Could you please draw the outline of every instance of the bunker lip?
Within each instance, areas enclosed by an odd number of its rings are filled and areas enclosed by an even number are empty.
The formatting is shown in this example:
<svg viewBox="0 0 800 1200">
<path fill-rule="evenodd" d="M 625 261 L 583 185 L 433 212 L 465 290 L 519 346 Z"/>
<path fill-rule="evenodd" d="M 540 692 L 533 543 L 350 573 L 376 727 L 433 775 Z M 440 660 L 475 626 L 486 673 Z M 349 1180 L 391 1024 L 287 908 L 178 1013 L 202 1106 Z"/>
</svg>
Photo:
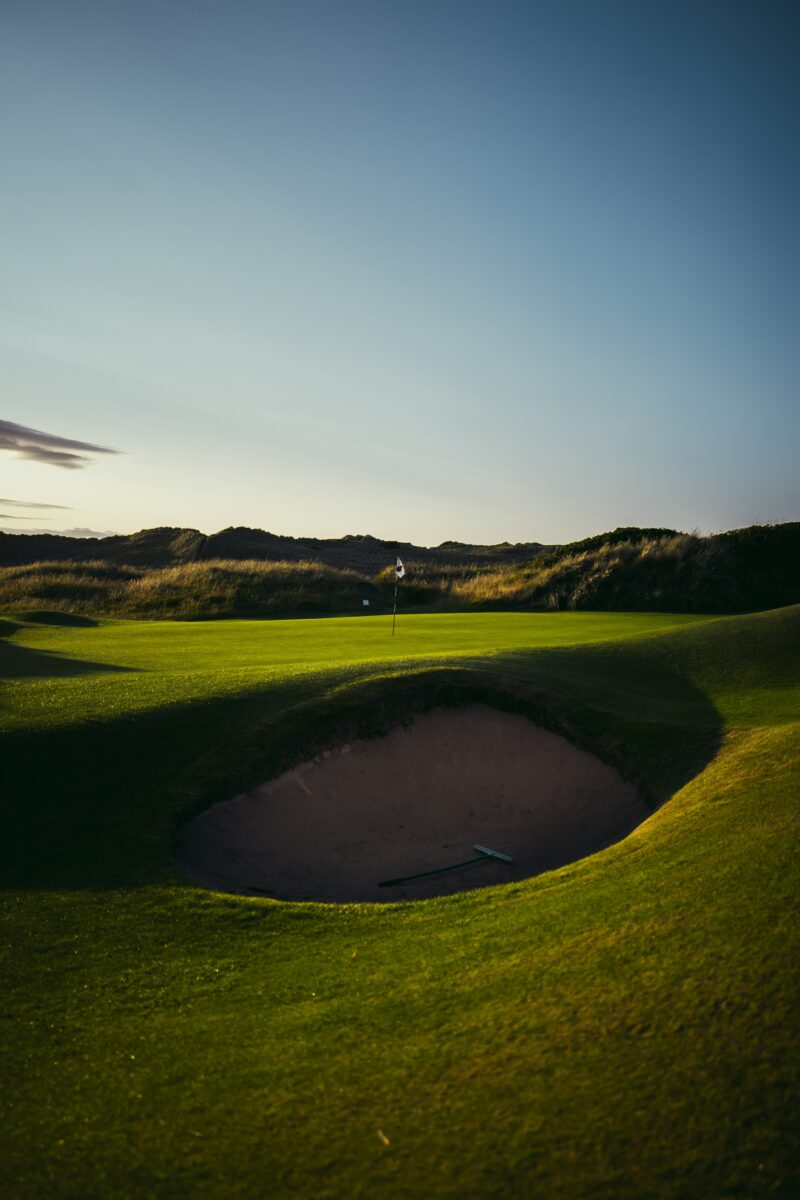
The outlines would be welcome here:
<svg viewBox="0 0 800 1200">
<path fill-rule="evenodd" d="M 215 890 L 287 900 L 334 902 L 418 900 L 526 878 L 585 857 L 620 840 L 650 815 L 635 788 L 600 759 L 520 715 L 473 703 L 465 707 L 433 710 L 375 740 L 354 742 L 324 753 L 234 799 L 214 805 L 185 825 L 176 843 L 176 864 L 189 879 Z M 513 859 L 512 863 L 478 854 L 478 863 L 389 887 L 380 884 L 474 858 L 476 842 Z"/>
</svg>

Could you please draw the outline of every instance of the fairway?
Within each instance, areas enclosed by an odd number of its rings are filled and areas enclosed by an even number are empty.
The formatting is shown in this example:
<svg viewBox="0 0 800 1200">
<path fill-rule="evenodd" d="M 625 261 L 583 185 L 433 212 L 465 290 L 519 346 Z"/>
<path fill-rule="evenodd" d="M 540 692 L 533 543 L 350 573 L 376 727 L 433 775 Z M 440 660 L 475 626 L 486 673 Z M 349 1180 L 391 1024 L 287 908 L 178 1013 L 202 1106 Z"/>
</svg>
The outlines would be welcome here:
<svg viewBox="0 0 800 1200">
<path fill-rule="evenodd" d="M 96 621 L 57 614 L 7 613 L 0 618 L 0 727 L 3 731 L 2 860 L 5 969 L 2 1138 L 6 1193 L 20 1198 L 127 1197 L 455 1197 L 789 1197 L 797 1188 L 797 988 L 787 964 L 798 959 L 796 801 L 800 775 L 800 607 L 735 617 L 603 613 L 400 615 L 394 640 L 390 618 L 203 622 Z M 292 904 L 213 892 L 186 880 L 173 864 L 173 841 L 187 820 L 345 739 L 379 736 L 419 712 L 478 702 L 530 717 L 600 757 L 639 789 L 652 815 L 621 842 L 593 856 L 529 879 L 409 904 Z"/>
<path fill-rule="evenodd" d="M 0 645 L 4 677 L 26 681 L 10 691 L 4 705 L 9 720 L 45 722 L 77 721 L 188 700 L 240 694 L 248 689 L 327 672 L 332 678 L 358 669 L 494 655 L 500 652 L 542 646 L 569 646 L 648 634 L 704 620 L 700 617 L 665 614 L 499 614 L 413 615 L 404 617 L 394 639 L 387 618 L 330 619 L 281 621 L 171 622 L 109 621 L 74 618 L 78 625 L 64 624 L 65 614 L 32 613 L 0 618 L 14 640 Z"/>
</svg>

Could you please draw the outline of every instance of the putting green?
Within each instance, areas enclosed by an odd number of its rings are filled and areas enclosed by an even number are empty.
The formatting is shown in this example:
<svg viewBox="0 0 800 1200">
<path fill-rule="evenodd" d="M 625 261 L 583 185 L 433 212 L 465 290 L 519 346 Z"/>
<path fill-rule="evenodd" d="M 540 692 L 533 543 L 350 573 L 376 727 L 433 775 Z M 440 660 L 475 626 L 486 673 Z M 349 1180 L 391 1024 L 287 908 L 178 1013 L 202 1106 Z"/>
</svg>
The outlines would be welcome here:
<svg viewBox="0 0 800 1200">
<path fill-rule="evenodd" d="M 278 622 L 52 624 L 9 613 L 0 624 L 3 748 L 2 900 L 6 946 L 2 1148 L 9 1193 L 18 1196 L 390 1197 L 789 1196 L 795 1185 L 797 998 L 788 964 L 797 960 L 795 813 L 800 770 L 800 608 L 713 620 L 648 614 L 498 614 L 406 617 L 393 644 L 381 619 Z M 409 905 L 291 905 L 207 892 L 182 880 L 171 862 L 171 837 L 187 816 L 276 772 L 347 728 L 375 732 L 421 705 L 487 699 L 550 720 L 629 775 L 658 810 L 628 838 L 602 853 L 531 880 Z"/>
</svg>

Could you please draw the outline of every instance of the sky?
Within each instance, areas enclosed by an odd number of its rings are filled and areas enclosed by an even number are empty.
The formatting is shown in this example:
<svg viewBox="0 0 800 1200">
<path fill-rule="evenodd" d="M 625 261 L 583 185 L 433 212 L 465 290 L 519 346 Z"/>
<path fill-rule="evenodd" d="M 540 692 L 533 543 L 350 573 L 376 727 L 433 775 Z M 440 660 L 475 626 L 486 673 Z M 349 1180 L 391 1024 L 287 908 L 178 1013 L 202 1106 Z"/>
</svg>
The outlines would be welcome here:
<svg viewBox="0 0 800 1200">
<path fill-rule="evenodd" d="M 708 531 L 800 518 L 800 406 L 797 389 L 800 174 L 800 8 L 780 0 L 541 0 L 444 3 L 412 0 L 226 0 L 4 0 L 0 8 L 0 221 L 0 528 L 129 532 L 163 524 L 212 531 L 239 524 L 302 537 L 366 533 L 431 545 L 445 540 L 562 542 L 628 524 Z"/>
</svg>

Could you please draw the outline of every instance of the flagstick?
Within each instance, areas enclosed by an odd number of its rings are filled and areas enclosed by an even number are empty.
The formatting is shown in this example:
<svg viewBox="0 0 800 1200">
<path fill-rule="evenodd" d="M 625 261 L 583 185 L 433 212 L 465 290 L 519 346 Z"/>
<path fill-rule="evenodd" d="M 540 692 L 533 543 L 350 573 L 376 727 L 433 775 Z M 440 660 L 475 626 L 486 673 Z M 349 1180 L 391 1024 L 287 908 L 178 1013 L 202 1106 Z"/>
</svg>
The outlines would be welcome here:
<svg viewBox="0 0 800 1200">
<path fill-rule="evenodd" d="M 393 614 L 392 637 L 395 637 L 395 631 L 397 607 L 398 586 L 399 580 L 405 573 L 405 569 L 401 560 L 398 555 L 396 562 L 395 569 L 395 586 L 394 597 Z"/>
</svg>

